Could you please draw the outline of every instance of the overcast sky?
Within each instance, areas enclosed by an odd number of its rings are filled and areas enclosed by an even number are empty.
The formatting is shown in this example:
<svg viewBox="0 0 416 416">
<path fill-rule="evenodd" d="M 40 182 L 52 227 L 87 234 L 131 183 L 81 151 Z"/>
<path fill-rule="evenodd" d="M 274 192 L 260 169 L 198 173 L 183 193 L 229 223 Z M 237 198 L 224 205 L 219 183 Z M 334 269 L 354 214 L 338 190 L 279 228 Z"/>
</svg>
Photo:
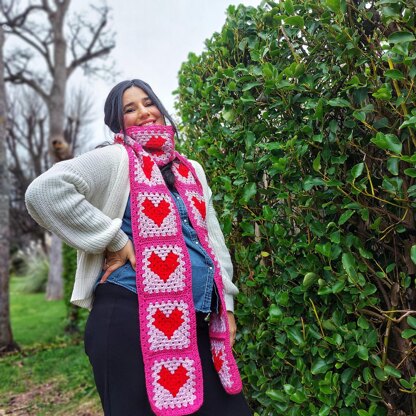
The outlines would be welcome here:
<svg viewBox="0 0 416 416">
<path fill-rule="evenodd" d="M 219 32 L 225 22 L 227 7 L 231 4 L 236 5 L 240 3 L 257 7 L 262 0 L 153 0 L 149 1 L 135 0 L 107 0 L 107 4 L 113 9 L 113 26 L 116 33 L 116 46 L 112 52 L 112 56 L 116 63 L 116 70 L 121 74 L 117 77 L 116 82 L 126 79 L 139 78 L 149 83 L 169 111 L 173 114 L 173 106 L 174 98 L 171 92 L 177 88 L 177 75 L 182 62 L 186 60 L 189 52 L 199 53 L 203 52 L 205 39 L 210 38 L 214 32 Z M 92 126 L 93 134 L 97 143 L 108 138 L 108 130 L 104 128 L 103 117 L 103 107 L 105 99 L 111 87 L 115 84 L 113 80 L 106 81 L 102 80 L 85 81 L 78 75 L 71 82 L 84 84 L 86 92 L 90 90 L 94 94 L 96 121 Z M 75 7 L 83 9 L 89 3 L 84 0 L 73 0 L 72 11 Z"/>
</svg>

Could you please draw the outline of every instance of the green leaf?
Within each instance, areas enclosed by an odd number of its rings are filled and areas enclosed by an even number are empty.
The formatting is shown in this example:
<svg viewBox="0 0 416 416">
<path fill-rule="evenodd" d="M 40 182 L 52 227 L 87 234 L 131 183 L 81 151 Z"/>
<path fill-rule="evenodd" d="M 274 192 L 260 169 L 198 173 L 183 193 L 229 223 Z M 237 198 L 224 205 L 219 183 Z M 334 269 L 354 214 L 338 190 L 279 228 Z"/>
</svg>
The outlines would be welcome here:
<svg viewBox="0 0 416 416">
<path fill-rule="evenodd" d="M 293 385 L 289 384 L 284 384 L 283 387 L 284 391 L 289 395 L 291 395 L 295 393 L 296 392 L 296 388 Z"/>
<path fill-rule="evenodd" d="M 325 185 L 325 182 L 320 178 L 316 178 L 308 177 L 304 180 L 303 185 L 304 189 L 307 191 L 308 191 L 314 186 Z"/>
<path fill-rule="evenodd" d="M 365 383 L 368 383 L 373 379 L 372 376 L 370 368 L 366 367 L 363 371 L 363 378 Z"/>
<path fill-rule="evenodd" d="M 355 110 L 353 113 L 353 117 L 357 119 L 362 122 L 364 122 L 366 119 L 366 113 L 362 111 Z"/>
<path fill-rule="evenodd" d="M 332 293 L 336 294 L 337 293 L 341 292 L 344 289 L 345 285 L 345 281 L 337 281 L 332 287 Z"/>
<path fill-rule="evenodd" d="M 246 148 L 247 150 L 252 148 L 256 141 L 256 137 L 252 131 L 247 131 L 245 137 L 245 142 Z"/>
<path fill-rule="evenodd" d="M 348 221 L 350 217 L 354 214 L 354 211 L 352 210 L 348 210 L 344 212 L 339 219 L 338 224 L 338 225 L 342 225 Z"/>
<path fill-rule="evenodd" d="M 306 288 L 310 287 L 311 286 L 317 281 L 319 276 L 316 273 L 310 272 L 304 276 L 303 282 L 303 286 Z"/>
<path fill-rule="evenodd" d="M 378 380 L 382 381 L 386 381 L 388 379 L 388 375 L 382 369 L 378 367 L 376 367 L 374 371 L 375 376 Z"/>
<path fill-rule="evenodd" d="M 304 27 L 304 21 L 303 17 L 299 16 L 291 16 L 284 19 L 284 23 L 287 25 L 289 25 L 297 27 L 301 29 Z"/>
<path fill-rule="evenodd" d="M 358 326 L 361 328 L 366 330 L 370 328 L 370 325 L 366 318 L 365 318 L 362 316 L 360 316 L 357 322 Z"/>
<path fill-rule="evenodd" d="M 276 305 L 274 304 L 272 304 L 269 309 L 269 315 L 271 319 L 272 323 L 274 321 L 279 321 L 283 314 L 282 310 Z"/>
<path fill-rule="evenodd" d="M 350 102 L 344 99 L 340 98 L 334 98 L 336 99 L 329 100 L 328 103 L 330 106 L 335 107 L 349 107 L 351 106 Z"/>
<path fill-rule="evenodd" d="M 311 368 L 311 373 L 314 375 L 318 374 L 322 374 L 326 372 L 331 366 L 323 359 L 319 357 L 312 365 Z"/>
<path fill-rule="evenodd" d="M 376 137 L 371 139 L 371 142 L 375 144 L 378 147 L 385 150 L 389 150 L 397 154 L 401 154 L 402 150 L 402 144 L 399 139 L 395 135 L 391 134 L 384 134 L 380 132 L 378 133 L 377 133 Z"/>
<path fill-rule="evenodd" d="M 385 76 L 392 79 L 396 80 L 400 80 L 405 78 L 403 74 L 400 70 L 394 69 L 392 70 L 386 70 L 385 72 Z"/>
<path fill-rule="evenodd" d="M 319 416 L 328 416 L 330 413 L 332 405 L 331 407 L 327 405 L 323 405 L 320 409 L 318 415 Z"/>
<path fill-rule="evenodd" d="M 401 376 L 401 374 L 399 370 L 394 367 L 390 366 L 391 365 L 386 365 L 384 369 L 384 372 L 388 375 L 396 378 L 400 378 Z"/>
<path fill-rule="evenodd" d="M 319 253 L 327 257 L 331 257 L 331 244 L 332 243 L 328 242 L 323 244 L 321 243 L 317 243 L 315 246 L 315 250 Z"/>
<path fill-rule="evenodd" d="M 226 110 L 224 109 L 221 114 L 225 121 L 232 122 L 235 118 L 236 117 L 235 113 L 232 109 L 228 110 Z"/>
<path fill-rule="evenodd" d="M 377 98 L 377 99 L 389 101 L 392 97 L 392 94 L 390 89 L 386 87 L 380 87 L 376 92 L 372 93 L 373 97 Z"/>
<path fill-rule="evenodd" d="M 252 182 L 250 183 L 249 183 L 244 187 L 243 192 L 242 202 L 246 204 L 250 201 L 250 200 L 257 192 L 257 188 L 256 183 Z"/>
<path fill-rule="evenodd" d="M 355 371 L 354 368 L 347 368 L 342 372 L 341 379 L 342 383 L 345 384 L 349 384 L 353 376 Z"/>
<path fill-rule="evenodd" d="M 313 169 L 318 172 L 321 170 L 321 155 L 319 152 L 318 154 L 314 160 L 313 163 Z"/>
<path fill-rule="evenodd" d="M 351 173 L 354 179 L 358 178 L 362 173 L 363 172 L 364 164 L 365 163 L 358 163 L 351 169 Z"/>
<path fill-rule="evenodd" d="M 354 282 L 357 280 L 356 263 L 354 256 L 350 253 L 343 253 L 342 258 L 342 263 L 343 267 L 347 274 Z"/>
<path fill-rule="evenodd" d="M 408 316 L 407 318 L 407 322 L 412 328 L 416 329 L 416 318 L 412 316 Z"/>
<path fill-rule="evenodd" d="M 338 13 L 341 11 L 341 1 L 339 0 L 326 0 L 326 4 L 333 12 Z"/>
<path fill-rule="evenodd" d="M 292 0 L 285 0 L 284 4 L 285 12 L 292 15 L 295 11 L 294 6 Z"/>
<path fill-rule="evenodd" d="M 299 328 L 295 327 L 289 327 L 286 332 L 289 339 L 296 345 L 300 346 L 304 345 L 305 341 L 304 340 L 301 332 Z"/>
<path fill-rule="evenodd" d="M 252 83 L 248 83 L 243 86 L 242 91 L 247 91 L 253 88 L 253 87 L 262 85 L 262 83 L 260 82 L 250 82 Z"/>
<path fill-rule="evenodd" d="M 402 386 L 407 389 L 412 389 L 412 384 L 408 382 L 408 381 L 404 379 L 400 379 L 399 381 Z"/>
<path fill-rule="evenodd" d="M 390 35 L 387 42 L 397 44 L 395 43 L 411 42 L 415 40 L 415 36 L 411 33 L 409 32 L 399 31 Z"/>
<path fill-rule="evenodd" d="M 413 116 L 409 118 L 404 122 L 400 125 L 399 129 L 403 129 L 401 128 L 408 126 L 413 126 L 413 128 L 416 124 L 416 116 Z"/>
<path fill-rule="evenodd" d="M 367 259 L 372 259 L 373 257 L 373 256 L 372 252 L 369 251 L 361 247 L 359 247 L 359 252 L 361 256 Z"/>
<path fill-rule="evenodd" d="M 412 177 L 416 177 L 416 168 L 408 168 L 404 170 L 404 173 L 409 176 Z"/>
<path fill-rule="evenodd" d="M 294 393 L 295 394 L 290 395 L 290 399 L 296 403 L 300 404 L 305 402 L 307 399 L 306 395 L 300 390 L 299 390 Z"/>
<path fill-rule="evenodd" d="M 288 400 L 286 400 L 286 396 L 280 391 L 272 389 L 270 389 L 266 391 L 266 395 L 272 399 L 272 400 L 282 402 L 284 403 Z"/>
<path fill-rule="evenodd" d="M 387 162 L 387 168 L 389 172 L 393 175 L 397 176 L 399 172 L 399 159 L 396 157 L 391 157 L 393 158 L 389 158 Z"/>
<path fill-rule="evenodd" d="M 369 356 L 367 347 L 363 346 L 364 345 L 359 345 L 358 348 L 357 352 L 357 356 L 361 359 L 365 361 L 368 361 Z"/>
<path fill-rule="evenodd" d="M 402 338 L 407 339 L 412 338 L 416 336 L 416 329 L 404 329 L 401 334 Z"/>
<path fill-rule="evenodd" d="M 416 245 L 413 245 L 411 248 L 410 253 L 411 259 L 415 265 L 416 263 Z"/>
</svg>

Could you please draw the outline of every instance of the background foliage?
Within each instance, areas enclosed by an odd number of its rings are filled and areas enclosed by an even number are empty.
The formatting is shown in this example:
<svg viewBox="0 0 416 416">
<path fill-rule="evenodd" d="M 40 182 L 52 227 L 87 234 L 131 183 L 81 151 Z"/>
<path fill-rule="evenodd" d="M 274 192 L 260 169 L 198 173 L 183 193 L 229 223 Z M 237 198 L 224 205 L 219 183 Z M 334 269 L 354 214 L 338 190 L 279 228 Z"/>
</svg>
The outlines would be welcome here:
<svg viewBox="0 0 416 416">
<path fill-rule="evenodd" d="M 240 332 L 236 348 L 248 396 L 259 415 L 416 415 L 415 336 L 416 332 L 415 295 L 416 232 L 413 212 L 416 190 L 415 124 L 416 120 L 414 77 L 416 73 L 415 25 L 416 5 L 408 1 L 287 0 L 279 2 L 268 1 L 259 8 L 229 6 L 227 21 L 222 31 L 206 42 L 207 51 L 200 55 L 190 54 L 180 71 L 177 108 L 183 121 L 183 151 L 204 163 L 214 192 L 217 209 L 234 257 L 238 284 L 241 289 L 237 309 Z"/>
<path fill-rule="evenodd" d="M 88 311 L 73 305 L 70 301 L 73 288 L 76 271 L 77 261 L 77 250 L 64 243 L 62 247 L 63 265 L 63 269 L 64 297 L 66 312 L 66 321 L 65 332 L 68 334 L 82 334 L 86 321 L 88 315 Z"/>
</svg>

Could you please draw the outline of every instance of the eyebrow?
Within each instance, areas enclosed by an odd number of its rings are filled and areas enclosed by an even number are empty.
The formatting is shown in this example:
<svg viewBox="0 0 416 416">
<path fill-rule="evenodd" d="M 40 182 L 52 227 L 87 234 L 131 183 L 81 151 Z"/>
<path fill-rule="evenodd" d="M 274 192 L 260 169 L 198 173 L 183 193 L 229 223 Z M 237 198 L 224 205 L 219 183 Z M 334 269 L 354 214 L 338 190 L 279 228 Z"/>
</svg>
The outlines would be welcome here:
<svg viewBox="0 0 416 416">
<path fill-rule="evenodd" d="M 130 102 L 126 104 L 123 107 L 123 111 L 130 106 L 134 106 L 135 104 L 135 102 Z M 148 96 L 144 97 L 143 97 L 142 101 L 144 102 L 148 101 L 152 101 L 150 97 Z"/>
<path fill-rule="evenodd" d="M 131 102 L 127 103 L 127 104 L 123 106 L 123 110 L 124 110 L 128 107 L 134 105 L 134 102 Z"/>
</svg>

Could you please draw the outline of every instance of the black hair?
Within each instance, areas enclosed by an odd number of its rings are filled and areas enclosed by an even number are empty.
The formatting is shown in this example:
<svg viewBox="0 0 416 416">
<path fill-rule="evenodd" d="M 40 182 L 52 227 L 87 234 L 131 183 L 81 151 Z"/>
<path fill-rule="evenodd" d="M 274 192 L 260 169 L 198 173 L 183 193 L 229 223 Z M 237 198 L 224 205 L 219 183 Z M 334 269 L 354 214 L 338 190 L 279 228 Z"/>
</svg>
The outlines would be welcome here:
<svg viewBox="0 0 416 416">
<path fill-rule="evenodd" d="M 125 132 L 122 103 L 123 95 L 126 90 L 134 86 L 143 90 L 149 97 L 159 110 L 162 115 L 167 119 L 173 127 L 176 133 L 177 129 L 173 120 L 159 99 L 153 91 L 149 84 L 138 79 L 122 81 L 112 88 L 106 100 L 104 107 L 104 121 L 113 133 Z"/>
<path fill-rule="evenodd" d="M 159 99 L 153 91 L 149 84 L 139 79 L 129 80 L 123 81 L 114 86 L 107 97 L 104 107 L 104 121 L 113 133 L 125 132 L 123 109 L 123 95 L 126 90 L 134 86 L 143 90 L 165 118 L 168 119 L 177 134 L 177 129 L 173 120 Z M 161 168 L 161 172 L 166 183 L 169 188 L 174 188 L 175 177 L 171 169 L 172 162 L 169 163 Z"/>
</svg>

